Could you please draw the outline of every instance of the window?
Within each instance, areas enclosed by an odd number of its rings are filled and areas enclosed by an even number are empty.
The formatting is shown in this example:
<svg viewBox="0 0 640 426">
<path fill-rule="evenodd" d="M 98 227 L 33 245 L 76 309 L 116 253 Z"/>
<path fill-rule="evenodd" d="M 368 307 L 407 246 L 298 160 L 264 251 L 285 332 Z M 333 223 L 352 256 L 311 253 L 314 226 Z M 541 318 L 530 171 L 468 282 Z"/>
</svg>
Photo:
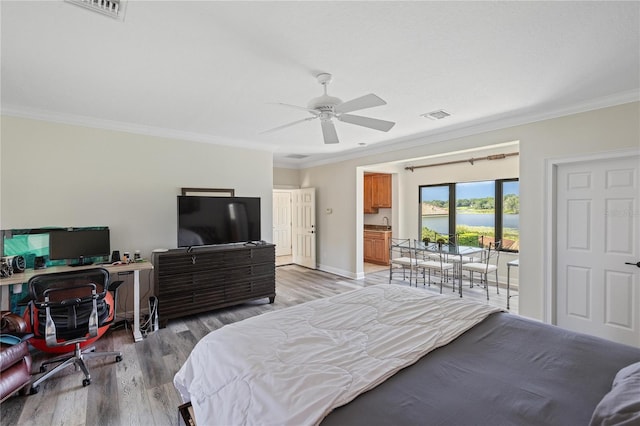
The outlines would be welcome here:
<svg viewBox="0 0 640 426">
<path fill-rule="evenodd" d="M 504 250 L 515 251 L 519 251 L 519 182 L 516 178 L 511 180 L 503 180 L 495 182 L 500 189 L 502 203 L 501 210 L 501 217 L 499 233 L 502 241 L 502 246 Z"/>
<path fill-rule="evenodd" d="M 458 183 L 424 186 L 420 186 L 420 235 L 423 240 L 428 238 L 433 241 L 440 239 L 446 241 L 454 234 L 459 245 L 484 246 L 497 240 L 502 241 L 502 250 L 519 251 L 519 179 L 505 179 L 503 180 Z"/>
<path fill-rule="evenodd" d="M 438 185 L 436 186 L 424 186 L 420 187 L 420 202 L 421 240 L 429 239 L 435 241 L 441 235 L 450 235 L 450 224 L 450 185 Z"/>
</svg>

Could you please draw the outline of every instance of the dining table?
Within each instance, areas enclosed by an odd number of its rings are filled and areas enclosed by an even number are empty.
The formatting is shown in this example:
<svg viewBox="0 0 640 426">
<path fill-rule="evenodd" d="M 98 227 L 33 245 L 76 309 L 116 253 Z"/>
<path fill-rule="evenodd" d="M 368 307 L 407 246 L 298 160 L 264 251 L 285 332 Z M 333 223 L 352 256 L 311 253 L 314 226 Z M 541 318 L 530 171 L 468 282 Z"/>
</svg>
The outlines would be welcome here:
<svg viewBox="0 0 640 426">
<path fill-rule="evenodd" d="M 474 246 L 460 245 L 448 242 L 441 243 L 437 242 L 432 242 L 416 241 L 415 246 L 416 252 L 420 251 L 432 253 L 438 253 L 448 258 L 452 256 L 458 258 L 457 261 L 452 262 L 454 265 L 454 292 L 455 290 L 455 280 L 457 275 L 459 286 L 458 285 L 459 296 L 462 297 L 462 271 L 463 259 L 479 253 L 484 253 L 485 248 L 481 246 Z"/>
</svg>

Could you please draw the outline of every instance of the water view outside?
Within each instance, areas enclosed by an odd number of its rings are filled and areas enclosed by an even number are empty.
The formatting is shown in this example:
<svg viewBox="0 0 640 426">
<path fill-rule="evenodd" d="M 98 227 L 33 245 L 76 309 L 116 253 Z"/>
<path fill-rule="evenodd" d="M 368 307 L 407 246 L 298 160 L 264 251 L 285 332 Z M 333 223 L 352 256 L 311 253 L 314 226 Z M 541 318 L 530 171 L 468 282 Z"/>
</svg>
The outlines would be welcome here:
<svg viewBox="0 0 640 426">
<path fill-rule="evenodd" d="M 519 250 L 519 181 L 509 181 L 503 183 L 503 207 L 502 212 L 503 216 L 503 247 L 506 249 L 515 250 Z M 515 222 L 510 222 L 514 216 L 515 218 Z"/>
<path fill-rule="evenodd" d="M 445 236 L 450 234 L 449 227 L 449 187 L 444 185 L 442 186 L 421 187 L 421 215 L 422 219 L 421 232 L 421 239 L 428 238 L 435 241 L 440 236 Z"/>
<path fill-rule="evenodd" d="M 459 244 L 470 245 L 487 245 L 495 240 L 495 181 L 486 181 L 484 182 L 460 183 L 456 184 L 456 200 L 455 204 L 456 224 L 455 234 L 457 235 Z M 446 239 L 448 235 L 453 233 L 449 231 L 449 188 L 446 184 L 442 186 L 423 187 L 421 194 L 421 216 L 422 238 L 428 238 L 434 240 L 441 238 Z M 502 247 L 511 250 L 519 250 L 519 181 L 507 181 L 502 183 L 503 187 L 502 212 Z"/>
</svg>

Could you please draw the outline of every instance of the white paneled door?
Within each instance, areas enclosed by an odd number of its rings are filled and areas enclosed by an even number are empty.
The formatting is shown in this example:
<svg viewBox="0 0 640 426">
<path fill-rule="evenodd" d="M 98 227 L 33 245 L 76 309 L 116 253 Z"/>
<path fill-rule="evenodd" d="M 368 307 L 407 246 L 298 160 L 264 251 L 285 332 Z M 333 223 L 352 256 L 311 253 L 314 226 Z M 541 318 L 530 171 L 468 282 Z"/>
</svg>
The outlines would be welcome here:
<svg viewBox="0 0 640 426">
<path fill-rule="evenodd" d="M 556 186 L 557 194 L 556 250 L 557 254 L 556 284 L 556 312 L 557 326 L 602 337 L 629 345 L 640 346 L 640 267 L 635 265 L 640 259 L 640 186 L 639 182 L 640 156 L 636 156 L 566 164 L 558 166 Z"/>
<path fill-rule="evenodd" d="M 291 231 L 292 227 L 291 222 L 291 195 L 290 191 L 281 191 L 273 190 L 273 240 L 276 245 L 276 256 L 292 255 L 292 246 Z"/>
<path fill-rule="evenodd" d="M 315 206 L 315 188 L 305 188 L 291 191 L 292 203 L 292 258 L 294 263 L 310 268 L 316 269 L 316 229 Z"/>
</svg>

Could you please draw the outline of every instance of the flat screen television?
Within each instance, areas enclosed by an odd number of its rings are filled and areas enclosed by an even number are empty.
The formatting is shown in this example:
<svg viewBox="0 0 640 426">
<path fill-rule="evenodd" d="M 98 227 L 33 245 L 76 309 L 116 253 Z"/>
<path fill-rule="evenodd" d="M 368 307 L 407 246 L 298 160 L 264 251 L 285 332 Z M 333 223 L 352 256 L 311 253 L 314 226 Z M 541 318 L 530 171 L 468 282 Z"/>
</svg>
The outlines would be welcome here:
<svg viewBox="0 0 640 426">
<path fill-rule="evenodd" d="M 188 247 L 258 241 L 261 240 L 261 224 L 260 197 L 218 197 L 196 196 L 178 196 L 178 247 Z"/>
<path fill-rule="evenodd" d="M 93 263 L 89 258 L 109 256 L 110 252 L 110 235 L 108 227 L 100 229 L 85 229 L 63 230 L 54 230 L 49 232 L 49 258 L 52 260 L 72 260 L 71 266 L 87 265 Z"/>
</svg>

